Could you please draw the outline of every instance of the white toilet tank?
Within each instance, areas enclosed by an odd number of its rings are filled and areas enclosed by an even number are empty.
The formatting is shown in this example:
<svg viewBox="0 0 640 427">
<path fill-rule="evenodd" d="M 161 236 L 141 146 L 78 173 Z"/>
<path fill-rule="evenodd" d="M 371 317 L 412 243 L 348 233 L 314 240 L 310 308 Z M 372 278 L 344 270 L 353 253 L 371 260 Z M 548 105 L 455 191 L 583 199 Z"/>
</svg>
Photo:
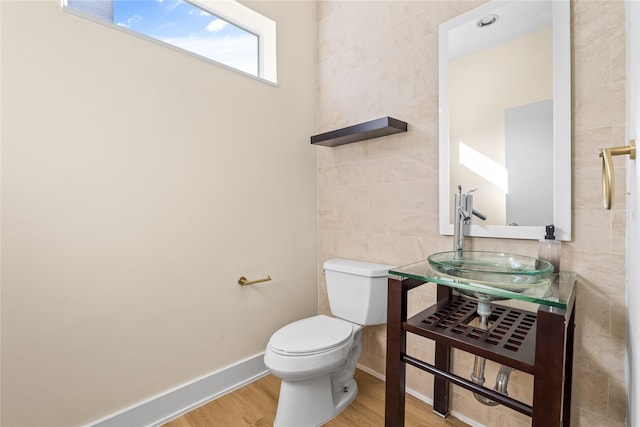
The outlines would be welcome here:
<svg viewBox="0 0 640 427">
<path fill-rule="evenodd" d="M 386 323 L 388 270 L 394 266 L 346 259 L 334 258 L 326 261 L 323 266 L 326 278 L 327 289 L 332 315 L 360 325 L 374 325 Z"/>
</svg>

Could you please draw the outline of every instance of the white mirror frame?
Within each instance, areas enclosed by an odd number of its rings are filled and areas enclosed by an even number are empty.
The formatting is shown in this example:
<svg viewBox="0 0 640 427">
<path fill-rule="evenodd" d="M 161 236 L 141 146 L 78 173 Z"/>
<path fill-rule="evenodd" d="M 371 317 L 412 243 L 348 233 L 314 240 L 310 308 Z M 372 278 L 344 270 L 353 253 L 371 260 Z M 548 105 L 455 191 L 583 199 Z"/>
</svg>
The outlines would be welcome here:
<svg viewBox="0 0 640 427">
<path fill-rule="evenodd" d="M 557 240 L 571 240 L 571 128 L 570 7 L 569 0 L 552 1 L 553 39 L 553 177 L 553 214 Z M 449 30 L 461 24 L 490 13 L 507 2 L 501 1 L 491 1 L 458 16 L 440 25 L 439 30 L 439 222 L 440 234 L 453 236 L 453 226 L 450 222 L 451 198 L 449 181 L 450 177 L 449 164 L 449 113 L 448 84 L 448 36 Z M 545 234 L 545 226 L 515 226 L 483 225 L 474 216 L 468 236 L 521 239 L 542 239 Z M 551 172 L 541 170 L 541 174 Z"/>
</svg>

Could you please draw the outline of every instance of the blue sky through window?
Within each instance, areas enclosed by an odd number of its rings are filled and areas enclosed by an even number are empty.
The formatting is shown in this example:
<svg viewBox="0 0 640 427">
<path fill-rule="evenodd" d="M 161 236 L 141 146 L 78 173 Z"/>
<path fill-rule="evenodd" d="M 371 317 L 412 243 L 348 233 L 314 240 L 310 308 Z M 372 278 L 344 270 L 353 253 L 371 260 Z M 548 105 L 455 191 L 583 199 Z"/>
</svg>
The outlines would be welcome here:
<svg viewBox="0 0 640 427">
<path fill-rule="evenodd" d="M 216 61 L 257 76 L 258 72 L 258 40 L 257 36 L 187 2 L 180 0 L 113 0 L 113 20 L 115 24 Z"/>
</svg>

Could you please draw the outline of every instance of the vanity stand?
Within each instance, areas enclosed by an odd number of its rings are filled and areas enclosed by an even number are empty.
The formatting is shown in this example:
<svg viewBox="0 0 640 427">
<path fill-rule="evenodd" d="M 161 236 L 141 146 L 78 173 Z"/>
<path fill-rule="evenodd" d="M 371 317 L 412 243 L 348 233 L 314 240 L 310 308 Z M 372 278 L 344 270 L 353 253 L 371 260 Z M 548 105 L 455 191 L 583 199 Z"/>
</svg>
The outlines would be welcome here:
<svg viewBox="0 0 640 427">
<path fill-rule="evenodd" d="M 493 304 L 489 330 L 484 330 L 468 324 L 476 317 L 477 302 L 453 292 L 455 288 L 467 293 L 475 288 L 468 283 L 454 283 L 432 274 L 425 261 L 391 270 L 388 287 L 388 305 L 386 378 L 385 427 L 404 427 L 406 363 L 435 375 L 433 411 L 444 417 L 449 413 L 449 387 L 451 383 L 472 391 L 531 417 L 533 427 L 569 426 L 570 414 L 575 307 L 575 273 L 561 271 L 548 285 L 529 290 L 521 294 L 500 290 L 489 292 L 496 297 L 523 300 L 540 304 L 535 312 Z M 462 350 L 530 374 L 534 375 L 533 406 L 529 405 L 479 385 L 450 372 L 450 351 L 452 347 Z M 407 319 L 408 291 L 425 284 L 437 287 L 437 303 Z M 435 341 L 435 355 L 433 365 L 406 353 L 406 337 L 409 332 Z M 483 287 L 482 291 L 486 296 L 487 290 Z"/>
</svg>

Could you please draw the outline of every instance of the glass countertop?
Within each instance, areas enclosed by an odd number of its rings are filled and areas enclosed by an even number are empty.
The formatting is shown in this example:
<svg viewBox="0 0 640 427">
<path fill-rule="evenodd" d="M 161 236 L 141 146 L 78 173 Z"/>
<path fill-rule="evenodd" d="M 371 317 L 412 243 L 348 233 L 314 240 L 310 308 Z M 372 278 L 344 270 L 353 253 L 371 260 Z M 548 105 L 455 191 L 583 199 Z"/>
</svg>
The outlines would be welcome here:
<svg viewBox="0 0 640 427">
<path fill-rule="evenodd" d="M 493 287 L 485 283 L 479 283 L 438 273 L 431 268 L 427 260 L 411 264 L 390 269 L 389 274 L 405 278 L 409 278 L 447 286 L 458 290 L 466 295 L 473 294 L 486 297 L 488 301 L 511 299 L 525 301 L 551 307 L 566 309 L 573 296 L 577 274 L 573 272 L 562 271 L 551 276 L 548 282 L 532 286 L 522 292 L 515 292 Z"/>
</svg>

